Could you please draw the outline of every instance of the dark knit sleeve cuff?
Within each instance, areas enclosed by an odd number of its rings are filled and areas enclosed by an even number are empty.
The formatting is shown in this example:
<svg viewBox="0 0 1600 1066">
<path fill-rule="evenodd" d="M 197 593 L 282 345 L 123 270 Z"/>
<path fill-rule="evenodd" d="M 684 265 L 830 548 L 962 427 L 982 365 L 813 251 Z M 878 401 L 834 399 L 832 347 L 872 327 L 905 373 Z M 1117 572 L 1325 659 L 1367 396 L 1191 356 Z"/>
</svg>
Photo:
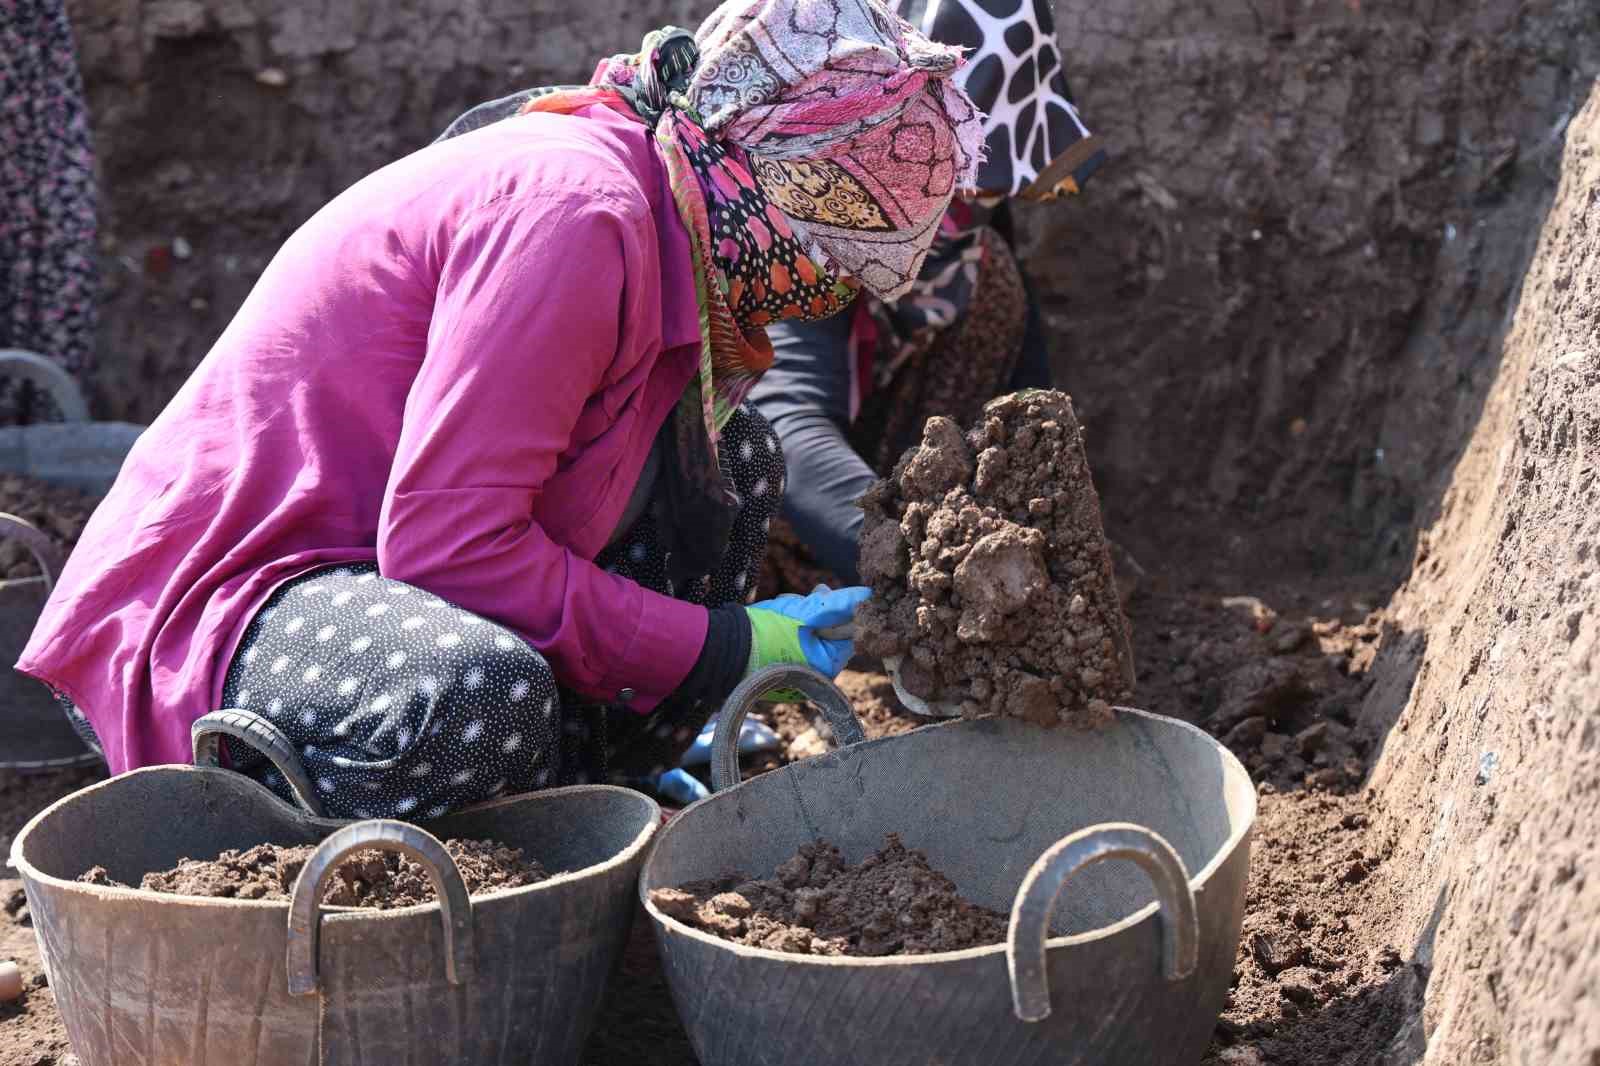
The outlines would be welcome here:
<svg viewBox="0 0 1600 1066">
<path fill-rule="evenodd" d="M 680 695 L 696 700 L 720 704 L 742 680 L 747 670 L 752 639 L 750 623 L 744 608 L 738 604 L 708 609 L 708 625 L 704 645 L 694 666 L 679 688 Z"/>
</svg>

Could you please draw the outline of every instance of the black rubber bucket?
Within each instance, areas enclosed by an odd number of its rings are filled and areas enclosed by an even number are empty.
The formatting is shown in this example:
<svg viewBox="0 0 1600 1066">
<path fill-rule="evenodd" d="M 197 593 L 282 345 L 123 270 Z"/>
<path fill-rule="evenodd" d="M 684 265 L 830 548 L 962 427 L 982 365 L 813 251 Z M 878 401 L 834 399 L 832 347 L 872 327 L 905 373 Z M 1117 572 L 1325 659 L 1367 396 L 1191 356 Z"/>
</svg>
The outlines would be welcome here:
<svg viewBox="0 0 1600 1066">
<path fill-rule="evenodd" d="M 29 639 L 64 560 L 54 541 L 19 517 L 0 514 L 0 538 L 18 540 L 31 551 L 42 576 L 0 581 L 0 714 L 0 768 L 22 773 L 48 772 L 100 763 L 100 755 L 88 748 L 45 686 L 10 669 Z M 0 473 L 14 474 L 92 494 L 107 493 L 143 427 L 124 423 L 91 422 L 86 402 L 73 379 L 51 360 L 30 351 L 0 349 L 0 377 L 26 381 L 49 396 L 64 421 L 0 428 Z"/>
<path fill-rule="evenodd" d="M 16 540 L 28 549 L 40 571 L 40 575 L 0 580 L 0 714 L 0 769 L 25 774 L 45 773 L 101 763 L 100 754 L 89 749 L 69 721 L 63 709 L 46 686 L 12 669 L 30 638 L 64 560 L 54 543 L 46 534 L 18 516 L 0 513 L 0 539 Z"/>
<path fill-rule="evenodd" d="M 727 788 L 687 809 L 664 828 L 642 871 L 639 890 L 656 929 L 667 979 L 702 1066 L 879 1066 L 905 1063 L 1118 1066 L 1190 1066 L 1203 1055 L 1228 990 L 1243 916 L 1255 793 L 1243 766 L 1210 736 L 1184 722 L 1120 708 L 1114 726 L 1099 732 L 1047 731 L 1013 720 L 956 721 L 843 748 Z M 650 891 L 737 872 L 763 877 L 807 843 L 827 840 L 854 863 L 879 849 L 890 831 L 921 851 L 973 902 L 1012 915 L 1008 943 L 951 953 L 877 958 L 798 956 L 732 944 L 669 918 L 648 901 Z M 756 695 L 777 687 L 803 688 L 836 719 L 849 712 L 844 696 L 818 674 L 778 667 L 742 685 L 721 716 L 713 767 L 719 788 L 738 780 L 732 740 Z"/>
<path fill-rule="evenodd" d="M 131 772 L 61 800 L 33 819 L 13 843 L 12 861 L 22 877 L 47 973 L 75 1052 L 85 1066 L 177 1066 L 221 1063 L 475 1066 L 577 1063 L 628 934 L 638 869 L 661 819 L 658 806 L 640 793 L 607 786 L 564 788 L 490 802 L 417 826 L 385 821 L 339 822 L 294 809 L 245 775 L 212 767 L 165 766 Z M 197 898 L 78 883 L 84 869 L 101 864 L 115 880 L 137 885 L 144 873 L 262 843 L 320 844 L 295 885 L 293 902 Z M 403 851 L 429 869 L 441 902 L 387 911 L 318 906 L 318 882 L 346 853 L 367 848 Z M 519 848 L 558 875 L 542 883 L 470 897 L 440 838 L 491 838 Z M 201 728 L 196 754 L 206 761 L 216 738 Z M 249 716 L 223 712 L 236 725 Z"/>
</svg>

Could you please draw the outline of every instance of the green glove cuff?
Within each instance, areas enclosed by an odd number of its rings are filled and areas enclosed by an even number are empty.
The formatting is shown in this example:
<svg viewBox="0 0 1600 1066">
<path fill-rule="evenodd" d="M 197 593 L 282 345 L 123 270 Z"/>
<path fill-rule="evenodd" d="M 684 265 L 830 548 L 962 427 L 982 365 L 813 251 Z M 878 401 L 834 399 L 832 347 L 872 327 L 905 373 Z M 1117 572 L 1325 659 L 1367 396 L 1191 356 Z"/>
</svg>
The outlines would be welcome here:
<svg viewBox="0 0 1600 1066">
<path fill-rule="evenodd" d="M 751 626 L 751 647 L 747 677 L 764 667 L 779 664 L 809 665 L 799 641 L 799 634 L 802 624 L 797 620 L 765 609 L 745 607 Z M 776 690 L 762 694 L 762 699 L 771 702 L 804 702 L 804 695 L 794 690 Z"/>
<path fill-rule="evenodd" d="M 805 665 L 808 661 L 799 642 L 801 622 L 765 609 L 745 607 L 751 626 L 751 646 L 747 676 L 764 667 L 776 664 L 794 664 Z"/>
</svg>

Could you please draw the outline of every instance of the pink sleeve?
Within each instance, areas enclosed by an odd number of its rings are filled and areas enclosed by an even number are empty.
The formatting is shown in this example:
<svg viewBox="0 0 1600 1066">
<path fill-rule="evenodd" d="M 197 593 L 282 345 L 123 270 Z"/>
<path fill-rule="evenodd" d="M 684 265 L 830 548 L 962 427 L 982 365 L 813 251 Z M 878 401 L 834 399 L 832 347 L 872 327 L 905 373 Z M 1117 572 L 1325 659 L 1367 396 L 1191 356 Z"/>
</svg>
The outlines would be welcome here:
<svg viewBox="0 0 1600 1066">
<path fill-rule="evenodd" d="M 532 506 L 567 446 L 581 412 L 616 356 L 620 323 L 641 297 L 636 280 L 657 261 L 647 215 L 601 193 L 559 191 L 485 205 L 445 239 L 425 358 L 407 399 L 402 431 L 381 514 L 376 550 L 384 576 L 406 581 L 518 632 L 546 656 L 560 682 L 593 699 L 615 699 L 624 688 L 634 689 L 633 709 L 647 711 L 686 678 L 706 639 L 707 612 L 609 573 L 552 541 L 532 518 Z"/>
</svg>

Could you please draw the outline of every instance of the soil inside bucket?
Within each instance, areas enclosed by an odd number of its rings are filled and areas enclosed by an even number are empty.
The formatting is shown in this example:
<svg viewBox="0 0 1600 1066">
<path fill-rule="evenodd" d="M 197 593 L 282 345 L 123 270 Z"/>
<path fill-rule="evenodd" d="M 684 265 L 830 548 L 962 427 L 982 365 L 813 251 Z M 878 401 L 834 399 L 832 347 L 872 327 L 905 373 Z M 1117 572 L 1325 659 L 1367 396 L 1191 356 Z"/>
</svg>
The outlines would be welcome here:
<svg viewBox="0 0 1600 1066">
<path fill-rule="evenodd" d="M 311 845 L 289 846 L 262 844 L 243 851 L 229 850 L 212 860 L 183 859 L 174 869 L 144 874 L 139 888 L 165 894 L 272 901 L 290 899 L 297 877 L 315 849 Z M 386 910 L 432 902 L 436 897 L 432 883 L 424 867 L 401 854 L 371 850 L 357 853 L 338 865 L 322 897 L 325 904 Z M 550 876 L 540 865 L 517 849 L 495 841 L 454 839 L 443 842 L 472 895 L 539 883 Z M 77 878 L 83 883 L 129 887 L 111 879 L 104 868 L 96 866 Z"/>
<path fill-rule="evenodd" d="M 58 542 L 63 549 L 69 550 L 75 545 L 100 498 L 19 475 L 0 475 L 0 511 L 24 519 Z M 16 540 L 0 539 L 0 577 L 11 579 L 36 576 L 40 573 L 37 564 L 26 546 Z"/>
<path fill-rule="evenodd" d="M 732 942 L 792 954 L 869 957 L 930 954 L 1001 943 L 1007 933 L 1007 917 L 962 899 L 952 881 L 931 867 L 922 852 L 906 848 L 896 834 L 890 834 L 883 849 L 854 866 L 846 864 L 837 848 L 825 842 L 804 845 L 769 878 L 754 881 L 738 874 L 651 891 L 651 901 L 668 916 Z"/>
<path fill-rule="evenodd" d="M 1127 629 L 1078 422 L 1069 397 L 1058 391 L 1028 391 L 990 403 L 977 424 L 965 434 L 948 418 L 929 419 L 921 445 L 905 453 L 892 474 L 865 496 L 860 571 L 875 595 L 858 613 L 860 652 L 899 659 L 900 683 L 913 697 L 960 706 L 963 715 L 1008 714 L 1043 726 L 1108 724 L 1112 705 L 1128 696 Z"/>
</svg>

